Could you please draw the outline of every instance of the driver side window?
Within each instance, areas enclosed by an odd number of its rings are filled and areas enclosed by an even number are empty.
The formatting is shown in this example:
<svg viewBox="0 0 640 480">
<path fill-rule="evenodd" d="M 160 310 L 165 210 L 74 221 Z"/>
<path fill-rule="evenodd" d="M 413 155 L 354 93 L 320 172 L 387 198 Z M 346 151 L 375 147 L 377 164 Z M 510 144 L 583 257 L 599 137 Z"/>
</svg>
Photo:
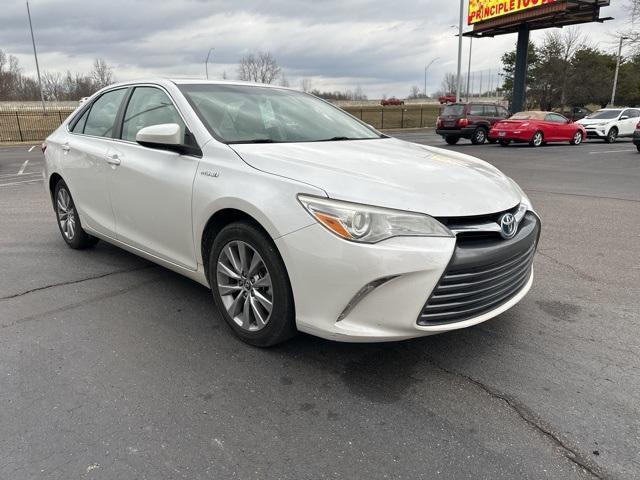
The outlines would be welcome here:
<svg viewBox="0 0 640 480">
<path fill-rule="evenodd" d="M 138 131 L 145 127 L 155 125 L 171 123 L 178 124 L 181 128 L 184 143 L 185 126 L 183 121 L 169 97 L 160 89 L 153 87 L 136 87 L 129 101 L 124 117 L 121 138 L 128 141 L 135 142 Z"/>
</svg>

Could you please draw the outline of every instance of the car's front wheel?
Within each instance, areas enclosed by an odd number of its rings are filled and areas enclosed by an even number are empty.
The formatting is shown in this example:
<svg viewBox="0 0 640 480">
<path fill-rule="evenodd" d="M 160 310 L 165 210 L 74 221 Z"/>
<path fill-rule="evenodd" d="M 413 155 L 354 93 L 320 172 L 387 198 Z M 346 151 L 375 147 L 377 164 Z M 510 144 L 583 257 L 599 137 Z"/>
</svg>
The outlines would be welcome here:
<svg viewBox="0 0 640 480">
<path fill-rule="evenodd" d="M 242 340 L 254 346 L 267 347 L 283 342 L 296 334 L 294 300 L 287 272 L 284 263 L 271 239 L 260 229 L 248 222 L 237 222 L 224 227 L 214 240 L 209 257 L 209 278 L 215 303 L 220 313 L 227 323 Z"/>
<path fill-rule="evenodd" d="M 54 204 L 58 226 L 64 241 L 66 242 L 68 246 L 74 249 L 83 249 L 91 247 L 97 243 L 99 239 L 88 234 L 83 228 L 71 194 L 65 182 L 61 179 L 56 185 L 54 191 Z"/>
<path fill-rule="evenodd" d="M 616 127 L 612 127 L 605 138 L 605 142 L 609 144 L 615 143 L 616 140 L 618 136 L 618 131 Z"/>
<path fill-rule="evenodd" d="M 583 140 L 583 134 L 581 131 L 577 131 L 574 135 L 571 141 L 570 140 L 571 145 L 578 145 L 582 144 Z"/>
</svg>

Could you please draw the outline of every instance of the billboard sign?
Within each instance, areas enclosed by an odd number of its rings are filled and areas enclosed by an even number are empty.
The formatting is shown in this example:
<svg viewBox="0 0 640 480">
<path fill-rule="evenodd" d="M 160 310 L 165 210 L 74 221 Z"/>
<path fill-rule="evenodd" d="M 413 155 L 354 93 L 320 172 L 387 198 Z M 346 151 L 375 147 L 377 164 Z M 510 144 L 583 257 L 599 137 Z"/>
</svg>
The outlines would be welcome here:
<svg viewBox="0 0 640 480">
<path fill-rule="evenodd" d="M 550 4 L 559 3 L 559 0 L 469 0 L 468 17 L 468 24 L 471 25 L 496 18 Z"/>
</svg>

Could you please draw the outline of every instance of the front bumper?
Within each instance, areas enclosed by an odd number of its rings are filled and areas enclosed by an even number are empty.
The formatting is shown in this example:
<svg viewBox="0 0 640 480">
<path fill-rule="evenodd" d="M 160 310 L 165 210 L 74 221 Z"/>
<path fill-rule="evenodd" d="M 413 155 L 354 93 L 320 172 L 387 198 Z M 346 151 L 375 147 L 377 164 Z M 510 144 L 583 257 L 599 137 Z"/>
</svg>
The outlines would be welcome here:
<svg viewBox="0 0 640 480">
<path fill-rule="evenodd" d="M 427 301 L 443 277 L 457 250 L 455 238 L 398 237 L 373 245 L 358 244 L 339 239 L 319 225 L 313 225 L 275 240 L 287 268 L 295 300 L 297 327 L 301 331 L 332 340 L 354 342 L 375 342 L 400 340 L 430 335 L 467 327 L 486 321 L 507 310 L 518 302 L 530 289 L 533 277 L 532 270 L 511 297 L 487 310 L 479 310 L 477 316 L 468 316 L 455 322 L 420 324 L 419 320 Z M 344 311 L 366 284 L 390 277 L 392 278 L 371 291 L 344 316 Z"/>
<path fill-rule="evenodd" d="M 604 126 L 585 126 L 587 138 L 597 138 L 602 139 L 606 138 L 608 131 L 608 127 Z"/>
</svg>

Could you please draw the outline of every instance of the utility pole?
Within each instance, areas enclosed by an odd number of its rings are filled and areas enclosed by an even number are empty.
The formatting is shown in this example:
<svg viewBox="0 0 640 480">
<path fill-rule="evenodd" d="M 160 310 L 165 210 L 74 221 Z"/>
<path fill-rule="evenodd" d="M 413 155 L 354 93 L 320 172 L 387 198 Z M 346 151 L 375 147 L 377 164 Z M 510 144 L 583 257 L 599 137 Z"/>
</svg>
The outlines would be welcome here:
<svg viewBox="0 0 640 480">
<path fill-rule="evenodd" d="M 215 47 L 209 49 L 205 62 L 206 78 L 207 79 L 209 79 L 208 66 L 210 56 L 213 50 L 214 52 L 215 48 Z"/>
<path fill-rule="evenodd" d="M 456 102 L 460 102 L 461 96 L 461 89 L 462 85 L 461 80 L 462 56 L 462 41 L 463 29 L 464 7 L 464 0 L 460 0 L 460 16 L 459 21 L 458 44 L 458 54 L 457 75 Z"/>
<path fill-rule="evenodd" d="M 615 106 L 615 99 L 617 87 L 619 72 L 621 61 L 621 57 L 622 51 L 623 41 L 628 39 L 629 37 L 621 36 L 620 40 L 615 73 L 612 93 L 610 106 L 613 107 Z"/>
<path fill-rule="evenodd" d="M 429 64 L 425 66 L 424 79 L 424 96 L 426 99 L 427 95 L 427 72 L 430 67 L 435 61 L 439 60 L 439 57 L 434 58 L 436 59 L 431 60 L 431 61 Z"/>
<path fill-rule="evenodd" d="M 33 48 L 36 66 L 38 80 L 41 100 L 42 104 L 43 114 L 46 111 L 44 98 L 42 85 L 40 72 L 35 41 L 32 24 L 29 5 L 28 1 L 26 1 L 26 4 L 30 29 Z"/>
<path fill-rule="evenodd" d="M 472 53 L 473 37 L 470 37 L 469 56 L 469 60 L 467 78 L 467 89 L 466 87 L 467 95 L 467 101 L 471 100 L 470 99 L 470 81 L 471 71 L 472 57 Z"/>
</svg>

